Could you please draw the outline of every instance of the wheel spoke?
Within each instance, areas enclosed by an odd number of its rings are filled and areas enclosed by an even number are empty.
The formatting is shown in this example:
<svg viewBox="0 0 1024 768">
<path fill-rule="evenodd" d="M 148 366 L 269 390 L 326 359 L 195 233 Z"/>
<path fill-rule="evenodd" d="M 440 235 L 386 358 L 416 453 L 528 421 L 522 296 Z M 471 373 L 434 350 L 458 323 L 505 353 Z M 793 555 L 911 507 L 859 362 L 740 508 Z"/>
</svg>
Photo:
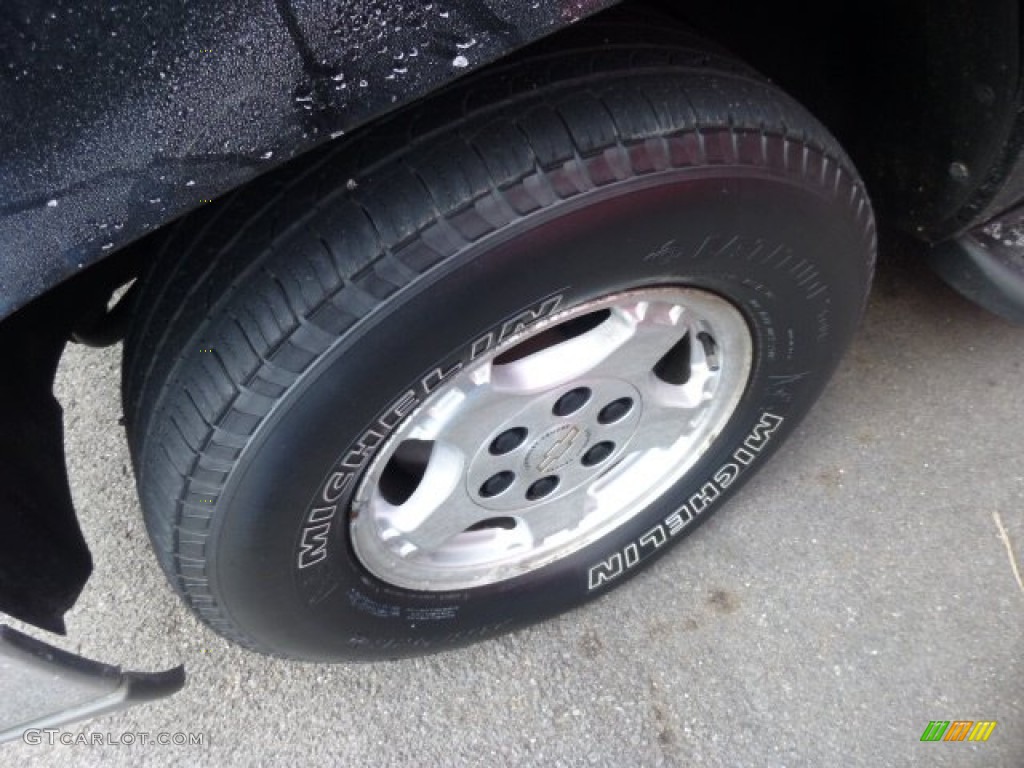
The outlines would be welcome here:
<svg viewBox="0 0 1024 768">
<path fill-rule="evenodd" d="M 561 541 L 571 539 L 576 528 L 582 523 L 582 516 L 578 508 L 567 508 L 563 505 L 543 506 L 533 511 L 525 517 L 521 525 L 524 529 L 524 537 L 528 539 L 531 547 L 537 548 L 543 546 L 555 546 Z"/>
<path fill-rule="evenodd" d="M 534 540 L 528 527 L 520 520 L 515 520 L 511 528 L 494 527 L 464 532 L 453 538 L 445 548 L 437 553 L 436 559 L 448 565 L 472 565 L 528 550 L 534 545 Z"/>
<path fill-rule="evenodd" d="M 416 426 L 409 434 L 408 438 L 435 441 L 455 446 L 480 446 L 488 439 L 495 427 L 514 415 L 522 406 L 522 401 L 513 394 L 497 396 L 490 386 L 491 366 L 487 364 L 474 372 L 472 379 L 467 380 L 463 387 L 453 387 L 448 391 L 421 416 Z"/>
<path fill-rule="evenodd" d="M 416 551 L 433 552 L 453 537 L 475 524 L 488 515 L 468 495 L 463 480 L 466 457 L 459 449 L 448 443 L 436 443 L 416 489 L 402 504 L 394 505 L 379 496 L 373 500 L 373 513 L 381 523 L 384 538 L 402 537 L 407 544 L 403 555 Z"/>
<path fill-rule="evenodd" d="M 636 322 L 627 312 L 613 311 L 608 318 L 592 329 L 568 340 L 550 346 L 511 362 L 494 366 L 491 384 L 496 391 L 507 393 L 531 394 L 558 387 L 588 374 L 596 369 L 608 358 L 624 347 L 634 335 Z"/>
<path fill-rule="evenodd" d="M 636 497 L 636 488 L 649 488 L 664 471 L 664 465 L 671 461 L 671 453 L 659 448 L 651 448 L 645 451 L 633 451 L 623 458 L 611 469 L 600 477 L 587 488 L 585 507 L 588 514 L 598 513 L 599 518 L 620 508 L 623 504 Z"/>
<path fill-rule="evenodd" d="M 619 317 L 624 326 L 628 327 L 628 334 L 590 373 L 596 376 L 611 376 L 640 382 L 652 375 L 656 365 L 688 332 L 688 326 L 684 322 L 686 315 L 684 308 L 665 303 L 641 301 L 627 307 L 617 308 L 612 317 Z"/>
<path fill-rule="evenodd" d="M 718 376 L 718 371 L 712 369 L 705 344 L 708 343 L 695 325 L 690 325 L 687 332 L 689 340 L 688 348 L 687 375 L 684 383 L 674 384 L 655 376 L 650 377 L 647 382 L 647 395 L 654 403 L 672 409 L 696 409 L 711 398 L 712 384 Z"/>
</svg>

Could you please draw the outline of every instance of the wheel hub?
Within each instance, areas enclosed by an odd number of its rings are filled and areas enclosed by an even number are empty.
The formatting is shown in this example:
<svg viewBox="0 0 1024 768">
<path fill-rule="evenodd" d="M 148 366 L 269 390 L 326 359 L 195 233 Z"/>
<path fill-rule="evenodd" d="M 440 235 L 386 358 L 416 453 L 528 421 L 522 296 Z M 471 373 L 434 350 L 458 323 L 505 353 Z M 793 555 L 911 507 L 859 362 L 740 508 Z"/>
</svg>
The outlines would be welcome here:
<svg viewBox="0 0 1024 768">
<path fill-rule="evenodd" d="M 642 413 L 640 392 L 626 382 L 613 379 L 579 382 L 534 396 L 524 409 L 495 429 L 495 435 L 475 454 L 467 473 L 467 491 L 483 507 L 499 511 L 527 513 L 539 504 L 551 504 L 574 492 L 583 484 L 608 468 L 627 446 Z M 522 440 L 513 445 L 512 437 Z"/>
<path fill-rule="evenodd" d="M 365 475 L 354 499 L 351 532 L 355 552 L 369 572 L 397 586 L 425 590 L 460 589 L 510 579 L 573 553 L 632 518 L 667 492 L 706 451 L 734 411 L 749 377 L 753 345 L 744 319 L 730 303 L 706 291 L 682 288 L 656 288 L 615 294 L 561 313 L 519 335 L 448 382 L 398 429 Z"/>
</svg>

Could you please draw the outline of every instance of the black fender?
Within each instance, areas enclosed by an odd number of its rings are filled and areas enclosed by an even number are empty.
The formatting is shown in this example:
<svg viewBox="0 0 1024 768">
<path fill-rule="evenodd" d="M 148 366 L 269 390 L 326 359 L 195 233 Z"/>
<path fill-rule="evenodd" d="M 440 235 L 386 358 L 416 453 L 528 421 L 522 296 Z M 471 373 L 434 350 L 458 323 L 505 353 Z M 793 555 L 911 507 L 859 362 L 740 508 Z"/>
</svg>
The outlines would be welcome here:
<svg viewBox="0 0 1024 768">
<path fill-rule="evenodd" d="M 266 0 L 117 3 L 89 0 L 68 4 L 45 0 L 9 0 L 0 11 L 0 320 L 52 287 L 141 236 L 282 163 L 596 11 L 615 4 L 615 0 L 446 0 L 424 3 L 395 0 Z"/>
</svg>

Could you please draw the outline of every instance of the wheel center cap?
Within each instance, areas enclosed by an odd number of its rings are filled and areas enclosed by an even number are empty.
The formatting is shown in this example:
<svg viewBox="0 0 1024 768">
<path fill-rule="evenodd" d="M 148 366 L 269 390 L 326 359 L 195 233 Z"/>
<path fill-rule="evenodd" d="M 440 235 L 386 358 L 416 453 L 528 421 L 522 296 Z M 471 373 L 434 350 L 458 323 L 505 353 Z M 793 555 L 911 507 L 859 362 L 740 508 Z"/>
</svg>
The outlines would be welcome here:
<svg viewBox="0 0 1024 768">
<path fill-rule="evenodd" d="M 590 440 L 590 434 L 588 430 L 576 424 L 562 424 L 548 431 L 535 442 L 525 457 L 525 466 L 542 475 L 549 474 L 573 462 L 582 454 Z"/>
</svg>

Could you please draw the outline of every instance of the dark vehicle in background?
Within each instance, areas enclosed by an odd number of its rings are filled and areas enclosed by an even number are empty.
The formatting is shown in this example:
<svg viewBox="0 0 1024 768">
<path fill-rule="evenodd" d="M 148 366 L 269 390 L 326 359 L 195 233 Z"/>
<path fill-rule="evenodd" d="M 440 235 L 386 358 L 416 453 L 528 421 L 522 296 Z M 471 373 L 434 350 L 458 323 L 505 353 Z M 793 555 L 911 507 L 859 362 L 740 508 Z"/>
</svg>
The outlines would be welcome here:
<svg viewBox="0 0 1024 768">
<path fill-rule="evenodd" d="M 65 343 L 124 344 L 123 413 L 143 510 L 157 558 L 182 599 L 217 632 L 253 650 L 309 660 L 376 659 L 436 651 L 491 637 L 569 609 L 622 583 L 704 520 L 777 448 L 818 396 L 858 325 L 875 260 L 876 222 L 928 244 L 924 262 L 971 299 L 1015 322 L 1024 321 L 1024 89 L 1019 2 L 645 2 L 514 0 L 408 3 L 385 0 L 63 4 L 10 0 L 0 5 L 0 611 L 56 633 L 92 570 L 69 492 L 53 376 Z M 56 722 L 176 689 L 183 675 L 135 676 L 53 651 L 7 628 L 2 653 L 30 679 L 42 669 L 95 694 L 54 720 L 34 714 L 23 722 Z"/>
</svg>

